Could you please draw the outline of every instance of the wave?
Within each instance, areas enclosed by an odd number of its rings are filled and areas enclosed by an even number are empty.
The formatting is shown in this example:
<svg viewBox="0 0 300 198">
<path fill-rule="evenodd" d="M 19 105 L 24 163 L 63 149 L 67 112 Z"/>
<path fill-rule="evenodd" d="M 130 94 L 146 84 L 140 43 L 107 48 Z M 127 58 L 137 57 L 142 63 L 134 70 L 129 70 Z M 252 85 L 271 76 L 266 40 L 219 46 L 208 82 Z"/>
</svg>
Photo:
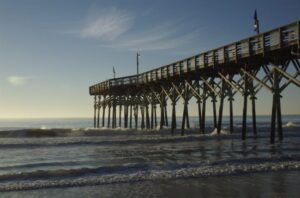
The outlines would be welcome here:
<svg viewBox="0 0 300 198">
<path fill-rule="evenodd" d="M 141 135 L 147 135 L 160 134 L 170 134 L 170 128 L 165 126 L 159 130 L 159 128 L 155 129 L 142 130 L 140 129 L 118 128 L 114 129 L 102 128 L 97 129 L 93 128 L 48 128 L 44 126 L 40 128 L 17 129 L 13 130 L 0 130 L 0 138 L 22 138 L 33 137 L 37 138 L 42 137 L 40 138 L 47 137 L 70 137 L 93 136 L 97 136 L 128 135 L 132 135 L 136 134 Z M 295 130 L 300 130 L 300 123 L 296 122 L 289 121 L 282 126 L 288 131 Z M 257 123 L 258 131 L 264 133 L 270 131 L 270 123 Z M 187 134 L 199 134 L 199 127 L 193 127 L 186 130 Z M 234 125 L 234 132 L 240 132 L 242 128 L 242 124 L 236 123 Z M 211 132 L 216 129 L 212 125 L 207 125 L 206 132 Z M 229 126 L 225 125 L 222 129 L 224 133 L 228 133 Z M 247 123 L 247 130 L 250 131 L 252 130 L 252 124 Z M 180 134 L 180 129 L 176 129 L 174 134 Z"/>
<path fill-rule="evenodd" d="M 91 174 L 97 174 L 97 175 L 113 173 L 124 172 L 124 171 L 128 173 L 137 170 L 142 170 L 147 169 L 148 165 L 144 164 L 129 164 L 127 165 L 98 167 L 96 168 L 91 168 L 69 169 L 47 170 L 39 170 L 32 172 L 26 172 L 12 173 L 0 175 L 0 181 L 15 180 L 39 179 L 61 178 L 68 177 L 76 177 Z"/>
<path fill-rule="evenodd" d="M 168 166 L 167 168 L 155 167 L 144 164 L 130 164 L 123 166 L 87 168 L 63 170 L 39 171 L 24 173 L 18 173 L 3 175 L 0 176 L 1 183 L 0 187 L 0 191 L 32 190 L 33 189 L 65 187 L 71 187 L 120 183 L 126 183 L 150 180 L 165 180 L 172 179 L 195 178 L 218 176 L 238 175 L 242 174 L 272 171 L 291 170 L 300 170 L 300 159 L 298 158 L 294 159 L 289 157 L 283 157 L 274 159 L 270 158 L 255 159 L 257 158 L 224 161 L 220 163 L 204 164 L 205 165 L 193 164 L 177 164 L 174 166 Z M 248 162 L 252 160 L 252 164 Z"/>
<path fill-rule="evenodd" d="M 41 140 L 37 139 L 29 139 L 26 141 L 14 141 L 14 139 L 9 139 L 9 141 L 0 141 L 0 149 L 23 148 L 50 147 L 55 147 L 78 146 L 105 146 L 122 145 L 145 144 L 181 143 L 186 142 L 192 142 L 204 140 L 206 141 L 215 140 L 216 138 L 229 139 L 239 139 L 241 135 L 237 134 L 233 134 L 226 136 L 222 135 L 220 136 L 208 134 L 198 134 L 196 135 L 174 136 L 169 135 L 165 136 L 160 136 L 156 135 L 150 136 L 130 136 L 122 138 L 119 137 L 106 139 L 104 138 L 93 138 L 87 137 L 71 138 L 49 139 L 49 138 Z"/>
<path fill-rule="evenodd" d="M 290 121 L 286 123 L 283 127 L 288 128 L 293 128 L 298 126 L 298 124 L 293 123 L 295 122 Z"/>
<path fill-rule="evenodd" d="M 220 132 L 220 134 L 218 134 L 218 130 L 216 127 L 210 134 L 211 136 L 222 135 L 227 135 L 231 133 L 225 129 L 221 129 Z"/>
<path fill-rule="evenodd" d="M 142 135 L 128 134 L 125 136 L 106 136 L 92 137 L 86 136 L 72 137 L 48 138 L 27 138 L 23 139 L 19 138 L 10 138 L 0 139 L 0 149 L 28 148 L 51 147 L 60 147 L 83 146 L 111 146 L 147 144 L 172 144 L 188 142 L 207 141 L 213 141 L 217 139 L 228 140 L 237 140 L 241 138 L 241 134 L 236 132 L 232 134 L 225 130 L 221 130 L 221 134 L 218 135 L 215 128 L 211 133 L 204 134 L 192 133 L 183 136 L 179 135 L 170 136 L 170 134 L 164 135 L 158 134 L 154 134 Z M 300 138 L 300 133 L 295 133 L 293 129 L 292 132 L 285 131 L 284 136 L 290 138 Z M 261 138 L 268 139 L 270 134 L 268 133 L 258 133 L 258 137 Z M 248 139 L 253 135 L 249 130 L 247 134 Z"/>
<path fill-rule="evenodd" d="M 56 167 L 69 166 L 73 166 L 87 164 L 91 164 L 95 161 L 52 161 L 49 162 L 31 163 L 21 164 L 17 164 L 5 166 L 0 166 L 0 169 L 1 171 L 6 170 L 20 169 L 27 168 L 32 168 L 49 167 Z"/>
</svg>

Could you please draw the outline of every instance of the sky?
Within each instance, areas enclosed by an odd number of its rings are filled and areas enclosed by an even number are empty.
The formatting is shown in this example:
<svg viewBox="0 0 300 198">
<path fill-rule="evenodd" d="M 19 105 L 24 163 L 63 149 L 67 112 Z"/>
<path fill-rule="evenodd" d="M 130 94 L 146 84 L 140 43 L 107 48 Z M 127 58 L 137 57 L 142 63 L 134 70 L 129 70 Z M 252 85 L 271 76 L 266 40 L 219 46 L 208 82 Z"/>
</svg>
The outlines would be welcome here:
<svg viewBox="0 0 300 198">
<path fill-rule="evenodd" d="M 256 8 L 260 22 L 262 32 L 296 21 L 300 19 L 300 0 L 228 0 L 222 1 L 212 0 L 208 1 L 198 0 L 0 0 L 0 118 L 35 118 L 68 117 L 91 117 L 93 113 L 93 99 L 88 92 L 88 86 L 113 77 L 113 67 L 115 67 L 117 77 L 136 74 L 136 52 L 140 52 L 140 71 L 143 72 L 195 54 L 203 52 L 253 35 L 253 16 Z M 300 108 L 298 104 L 300 97 L 299 89 L 292 85 L 283 94 L 283 114 L 300 114 Z M 266 103 L 271 104 L 271 94 L 265 93 L 260 96 L 258 103 L 258 114 L 270 114 L 271 106 L 265 107 Z M 241 114 L 241 106 L 235 109 L 236 114 Z M 191 107 L 191 114 L 197 113 Z M 241 99 L 237 99 L 236 104 L 241 103 Z M 212 113 L 208 108 L 208 114 Z"/>
</svg>

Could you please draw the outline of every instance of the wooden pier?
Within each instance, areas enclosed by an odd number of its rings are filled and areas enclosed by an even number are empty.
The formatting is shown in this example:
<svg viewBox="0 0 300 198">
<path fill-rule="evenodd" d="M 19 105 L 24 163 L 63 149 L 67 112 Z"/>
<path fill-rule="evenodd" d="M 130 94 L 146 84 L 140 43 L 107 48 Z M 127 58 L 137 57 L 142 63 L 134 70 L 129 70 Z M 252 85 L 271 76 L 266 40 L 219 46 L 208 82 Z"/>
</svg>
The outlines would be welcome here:
<svg viewBox="0 0 300 198">
<path fill-rule="evenodd" d="M 140 74 L 107 80 L 91 86 L 89 90 L 90 95 L 94 96 L 94 128 L 102 127 L 115 128 L 122 125 L 126 128 L 152 129 L 169 125 L 167 112 L 168 100 L 172 110 L 171 120 L 170 124 L 172 135 L 177 127 L 176 122 L 176 105 L 179 99 L 183 99 L 183 107 L 181 132 L 183 136 L 185 128 L 190 128 L 188 106 L 189 102 L 193 96 L 196 100 L 199 119 L 199 128 L 201 133 L 205 133 L 206 104 L 207 100 L 211 100 L 213 107 L 213 122 L 217 132 L 221 133 L 224 102 L 225 98 L 229 101 L 230 132 L 233 132 L 233 106 L 235 94 L 241 94 L 243 98 L 243 114 L 241 139 L 246 139 L 247 110 L 248 102 L 252 104 L 252 129 L 254 137 L 256 137 L 256 94 L 263 89 L 271 92 L 273 96 L 270 137 L 270 142 L 275 143 L 276 129 L 279 142 L 283 139 L 281 112 L 281 92 L 292 83 L 300 88 L 299 74 L 300 70 L 300 28 L 299 21 L 281 27 L 199 54 L 172 63 Z M 157 108 L 160 108 L 159 124 L 157 118 Z M 140 110 L 141 119 L 137 118 Z M 217 100 L 219 100 L 219 107 L 217 108 Z M 117 125 L 117 111 L 119 120 Z M 105 123 L 105 117 L 107 117 L 107 123 Z M 257 75 L 259 71 L 262 75 Z"/>
</svg>

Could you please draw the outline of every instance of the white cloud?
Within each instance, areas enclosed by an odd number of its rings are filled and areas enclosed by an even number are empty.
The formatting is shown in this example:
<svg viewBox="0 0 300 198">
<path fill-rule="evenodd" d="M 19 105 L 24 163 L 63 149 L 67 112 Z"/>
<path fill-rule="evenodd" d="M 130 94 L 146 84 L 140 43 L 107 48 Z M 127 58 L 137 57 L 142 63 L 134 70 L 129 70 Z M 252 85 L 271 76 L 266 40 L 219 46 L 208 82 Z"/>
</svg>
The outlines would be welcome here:
<svg viewBox="0 0 300 198">
<path fill-rule="evenodd" d="M 186 32 L 181 23 L 171 23 L 169 24 L 159 24 L 156 26 L 146 28 L 141 31 L 137 31 L 133 34 L 127 35 L 126 37 L 122 37 L 113 41 L 104 43 L 100 43 L 101 45 L 106 47 L 120 49 L 124 49 L 132 51 L 146 51 L 161 50 L 165 50 L 179 48 L 184 49 L 182 48 L 187 47 L 190 49 L 197 39 L 199 39 L 200 31 L 199 29 L 192 29 Z"/>
<path fill-rule="evenodd" d="M 165 34 L 160 33 L 153 34 L 151 37 L 150 35 L 138 38 L 139 39 L 128 39 L 121 41 L 112 43 L 108 45 L 106 45 L 107 47 L 116 48 L 120 48 L 127 49 L 131 51 L 143 51 L 162 50 L 173 49 L 179 47 L 183 47 L 188 44 L 193 42 L 198 35 L 198 31 L 192 32 L 188 34 L 184 35 L 174 35 L 170 32 L 164 31 L 167 33 Z"/>
<path fill-rule="evenodd" d="M 12 75 L 13 76 L 9 76 L 7 79 L 9 83 L 15 86 L 20 86 L 26 83 L 28 79 L 27 77 L 18 76 Z"/>
<path fill-rule="evenodd" d="M 127 31 L 131 28 L 134 22 L 134 17 L 130 14 L 127 12 L 115 9 L 110 9 L 103 14 L 94 18 L 89 20 L 80 31 L 80 35 L 83 37 L 101 39 L 101 40 L 110 41 L 114 40 Z"/>
<path fill-rule="evenodd" d="M 143 18 L 135 18 L 133 14 L 128 11 L 115 8 L 108 8 L 105 10 L 102 9 L 98 10 L 93 10 L 88 13 L 86 22 L 81 27 L 74 31 L 69 31 L 67 32 L 85 38 L 97 39 L 99 44 L 104 47 L 118 49 L 123 49 L 131 51 L 144 51 L 165 50 L 179 48 L 180 46 L 181 52 L 185 46 L 189 51 L 199 38 L 200 30 L 193 28 L 188 28 L 182 19 L 172 19 L 172 21 L 165 21 L 152 24 L 142 23 Z"/>
</svg>

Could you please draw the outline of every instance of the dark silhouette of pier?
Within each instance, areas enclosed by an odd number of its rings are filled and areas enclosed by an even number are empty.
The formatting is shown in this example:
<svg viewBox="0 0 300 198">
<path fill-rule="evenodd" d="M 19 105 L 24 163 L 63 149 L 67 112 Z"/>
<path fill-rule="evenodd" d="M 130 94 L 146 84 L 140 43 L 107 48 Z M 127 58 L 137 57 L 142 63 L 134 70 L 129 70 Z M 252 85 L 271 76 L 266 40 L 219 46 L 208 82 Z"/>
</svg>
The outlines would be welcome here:
<svg viewBox="0 0 300 198">
<path fill-rule="evenodd" d="M 217 132 L 221 132 L 224 102 L 227 97 L 229 102 L 230 132 L 233 133 L 233 110 L 234 96 L 240 93 L 243 97 L 243 104 L 242 139 L 246 139 L 247 110 L 248 102 L 252 104 L 252 130 L 255 138 L 257 133 L 256 124 L 256 96 L 259 91 L 264 90 L 270 91 L 273 95 L 271 120 L 270 141 L 274 144 L 276 129 L 279 141 L 283 140 L 281 110 L 281 92 L 292 83 L 300 88 L 299 74 L 300 70 L 300 28 L 299 21 L 292 23 L 212 50 L 186 58 L 146 72 L 136 75 L 110 79 L 91 86 L 89 90 L 90 95 L 94 96 L 94 127 L 106 127 L 117 128 L 117 106 L 119 115 L 119 126 L 123 123 L 125 128 L 138 128 L 139 123 L 142 129 L 152 129 L 158 127 L 169 126 L 167 112 L 167 103 L 169 99 L 172 110 L 172 120 L 170 124 L 172 135 L 176 127 L 176 105 L 179 99 L 183 99 L 183 110 L 181 132 L 183 136 L 185 128 L 190 128 L 188 106 L 190 99 L 194 97 L 197 102 L 200 132 L 205 134 L 206 102 L 211 99 L 213 110 L 213 122 Z M 157 108 L 160 108 L 160 121 L 157 120 Z M 219 99 L 218 114 L 216 103 Z M 139 108 L 141 117 L 139 121 L 138 114 Z M 105 123 L 105 117 L 107 117 L 107 123 Z M 257 75 L 259 71 L 262 75 Z"/>
</svg>

